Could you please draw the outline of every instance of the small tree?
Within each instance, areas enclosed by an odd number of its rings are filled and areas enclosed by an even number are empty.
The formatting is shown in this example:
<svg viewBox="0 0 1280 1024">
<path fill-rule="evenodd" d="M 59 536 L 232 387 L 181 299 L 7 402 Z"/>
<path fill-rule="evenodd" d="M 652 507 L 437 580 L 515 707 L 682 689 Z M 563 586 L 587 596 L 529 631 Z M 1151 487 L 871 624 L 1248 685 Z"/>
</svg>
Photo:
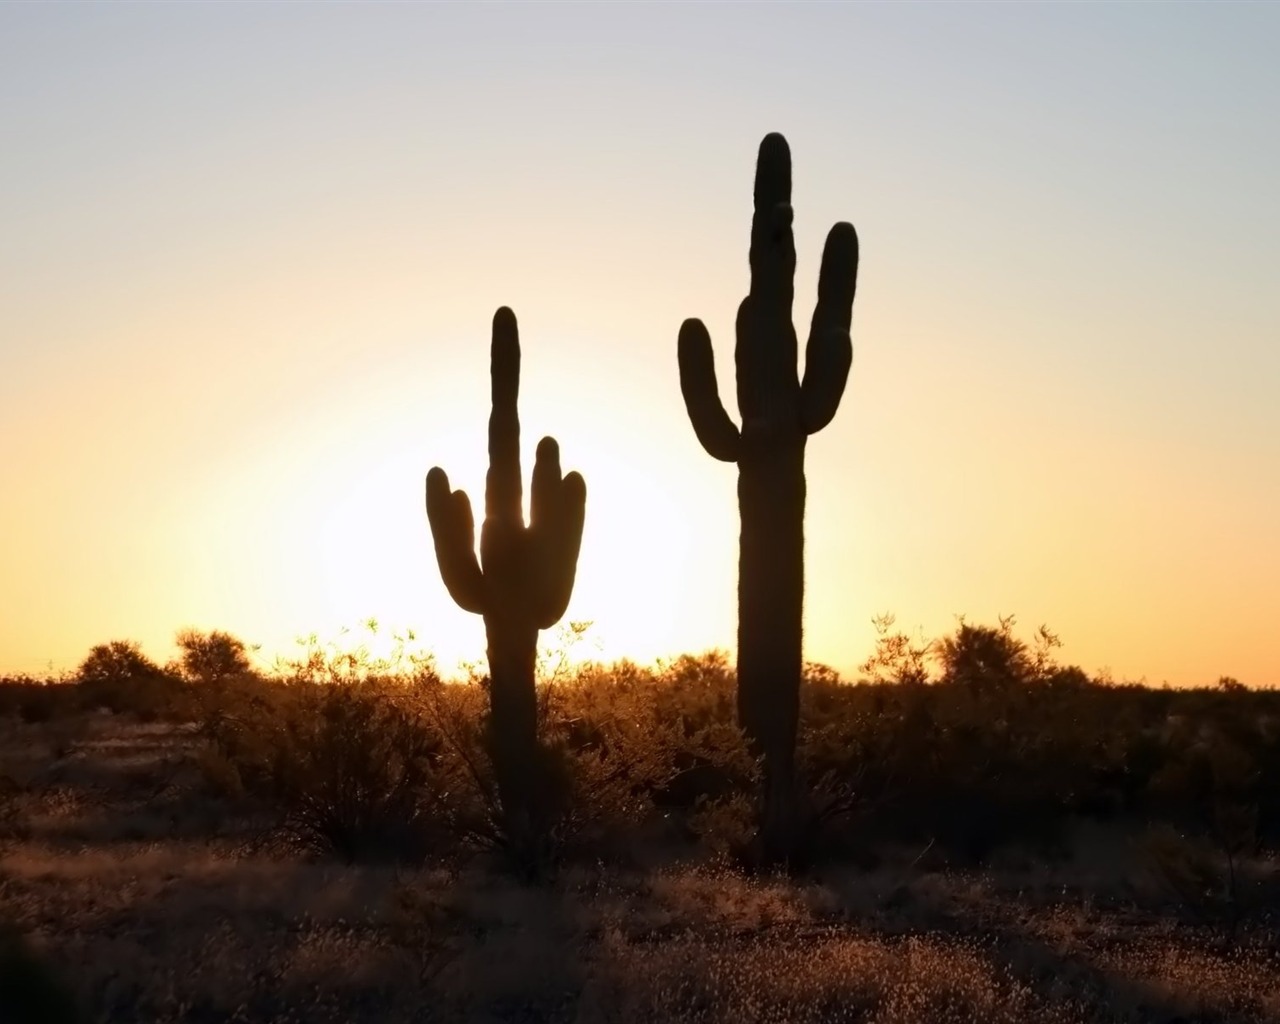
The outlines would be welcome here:
<svg viewBox="0 0 1280 1024">
<path fill-rule="evenodd" d="M 213 683 L 224 679 L 251 673 L 252 669 L 246 646 L 241 640 L 225 632 L 215 630 L 206 634 L 192 628 L 186 628 L 177 633 L 175 641 L 181 651 L 180 660 L 182 674 L 190 680 L 206 683 Z"/>
<path fill-rule="evenodd" d="M 998 628 L 968 625 L 961 616 L 955 635 L 938 641 L 937 650 L 942 669 L 942 682 L 961 686 L 975 694 L 1003 692 L 1037 677 L 1039 667 L 1025 644 L 1013 635 L 1014 616 L 1000 617 Z"/>
<path fill-rule="evenodd" d="M 138 680 L 159 678 L 164 675 L 164 670 L 144 654 L 136 641 L 118 640 L 94 646 L 77 671 L 77 676 L 83 684 L 118 684 Z"/>
<path fill-rule="evenodd" d="M 95 646 L 77 670 L 80 695 L 87 707 L 105 708 L 115 713 L 130 712 L 149 720 L 173 708 L 173 700 L 178 687 L 176 674 L 161 667 L 141 652 L 139 644 L 133 641 L 114 641 Z"/>
</svg>

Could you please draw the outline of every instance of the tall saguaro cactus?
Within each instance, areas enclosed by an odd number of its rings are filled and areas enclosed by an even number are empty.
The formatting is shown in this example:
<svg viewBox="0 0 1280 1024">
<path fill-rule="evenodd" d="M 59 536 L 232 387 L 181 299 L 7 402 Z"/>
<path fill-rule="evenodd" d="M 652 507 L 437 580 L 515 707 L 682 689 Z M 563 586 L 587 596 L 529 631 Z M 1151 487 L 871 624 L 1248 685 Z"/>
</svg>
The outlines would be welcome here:
<svg viewBox="0 0 1280 1024">
<path fill-rule="evenodd" d="M 431 468 L 426 480 L 426 503 L 439 569 L 446 588 L 460 608 L 484 616 L 490 673 L 490 743 L 498 790 L 508 828 L 528 826 L 537 796 L 537 708 L 535 666 L 538 632 L 555 624 L 565 612 L 574 584 L 585 513 L 585 482 L 576 471 L 562 477 L 557 441 L 547 436 L 539 442 L 532 478 L 529 526 L 524 525 L 517 402 L 520 356 L 516 317 L 510 309 L 502 306 L 493 318 L 491 356 L 492 407 L 488 437 L 489 457 L 479 561 L 474 548 L 474 522 L 469 499 L 463 490 L 452 491 L 444 469 Z"/>
<path fill-rule="evenodd" d="M 729 418 L 718 392 L 710 336 L 699 319 L 686 320 L 679 331 L 678 353 L 682 393 L 690 420 L 703 447 L 716 459 L 737 463 L 740 524 L 738 654 L 738 720 L 765 762 L 761 823 L 761 856 L 767 864 L 786 861 L 795 824 L 794 758 L 802 667 L 803 523 L 806 490 L 804 455 L 807 438 L 830 423 L 842 397 L 852 360 L 850 329 L 858 259 L 858 239 L 852 224 L 838 222 L 827 235 L 820 271 L 817 302 L 806 348 L 803 380 L 797 372 L 797 336 L 792 321 L 795 261 L 792 226 L 790 150 L 785 139 L 776 133 L 765 136 L 758 151 L 750 248 L 750 290 L 737 311 L 735 355 L 740 428 Z"/>
</svg>

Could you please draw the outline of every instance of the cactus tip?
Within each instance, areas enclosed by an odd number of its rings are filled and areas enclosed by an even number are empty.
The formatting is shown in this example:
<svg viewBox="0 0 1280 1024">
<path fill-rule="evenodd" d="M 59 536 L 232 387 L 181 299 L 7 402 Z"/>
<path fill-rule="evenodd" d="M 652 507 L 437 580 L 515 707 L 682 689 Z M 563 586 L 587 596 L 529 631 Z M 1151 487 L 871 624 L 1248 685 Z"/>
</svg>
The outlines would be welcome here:
<svg viewBox="0 0 1280 1024">
<path fill-rule="evenodd" d="M 758 153 L 754 192 L 754 205 L 757 212 L 768 211 L 766 217 L 772 217 L 774 208 L 782 204 L 789 204 L 792 186 L 791 156 L 789 146 L 784 137 L 778 133 L 769 133 L 761 142 Z"/>
<path fill-rule="evenodd" d="M 446 496 L 451 493 L 449 481 L 446 472 L 439 466 L 432 468 L 428 473 L 426 479 L 426 490 L 429 501 L 434 500 L 432 495 L 441 496 Z"/>
<path fill-rule="evenodd" d="M 539 442 L 536 449 L 536 460 L 546 460 L 558 462 L 559 458 L 559 452 L 558 443 L 553 436 L 545 436 Z"/>
<path fill-rule="evenodd" d="M 829 237 L 834 241 L 838 241 L 843 244 L 852 244 L 855 248 L 858 243 L 858 237 L 854 227 L 851 223 L 844 221 L 835 223 L 829 233 Z"/>
<path fill-rule="evenodd" d="M 701 345 L 704 337 L 710 339 L 705 326 L 699 318 L 687 318 L 681 325 L 678 335 L 678 349 L 683 351 L 697 345 Z"/>
</svg>

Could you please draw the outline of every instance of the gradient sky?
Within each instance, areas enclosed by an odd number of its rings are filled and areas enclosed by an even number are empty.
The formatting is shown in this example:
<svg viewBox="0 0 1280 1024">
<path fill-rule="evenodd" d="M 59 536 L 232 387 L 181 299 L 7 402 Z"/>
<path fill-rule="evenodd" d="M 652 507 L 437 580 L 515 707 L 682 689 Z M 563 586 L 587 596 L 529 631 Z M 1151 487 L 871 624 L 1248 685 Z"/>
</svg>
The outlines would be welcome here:
<svg viewBox="0 0 1280 1024">
<path fill-rule="evenodd" d="M 675 356 L 679 322 L 696 314 L 709 324 L 731 413 L 732 320 L 745 289 L 754 151 L 766 131 L 783 131 L 794 153 L 798 324 L 808 324 L 823 236 L 835 220 L 853 220 L 863 243 L 850 384 L 835 422 L 808 444 L 806 655 L 851 672 L 873 647 L 872 616 L 885 610 L 930 635 L 1015 612 L 1026 636 L 1043 621 L 1062 635 L 1064 660 L 1148 681 L 1280 683 L 1280 286 L 1280 7 L 1266 4 L 1040 4 L 50 5 L 0 5 L 0 672 L 73 667 L 95 642 L 132 637 L 163 661 L 178 627 L 225 628 L 270 650 L 371 617 L 417 629 L 447 665 L 483 655 L 482 623 L 453 606 L 438 577 L 423 508 L 423 475 L 437 463 L 482 503 L 491 313 L 505 303 L 519 315 L 524 356 L 520 401 L 527 475 L 537 438 L 550 432 L 588 483 L 588 516 L 571 619 L 591 619 L 600 654 L 643 658 L 733 644 L 737 530 L 735 470 L 702 452 L 682 409 Z"/>
</svg>

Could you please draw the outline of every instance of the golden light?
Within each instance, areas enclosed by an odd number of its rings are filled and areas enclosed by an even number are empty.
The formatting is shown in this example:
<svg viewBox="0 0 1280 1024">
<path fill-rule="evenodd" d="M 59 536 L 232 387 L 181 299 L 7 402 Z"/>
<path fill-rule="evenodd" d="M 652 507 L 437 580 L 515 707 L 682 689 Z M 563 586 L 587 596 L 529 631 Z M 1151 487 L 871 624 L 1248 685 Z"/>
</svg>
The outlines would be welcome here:
<svg viewBox="0 0 1280 1024">
<path fill-rule="evenodd" d="M 270 522 L 240 566 L 258 575 L 281 575 L 296 581 L 292 605 L 254 611 L 274 623 L 264 645 L 291 654 L 294 636 L 316 633 L 323 639 L 376 617 L 383 635 L 412 628 L 446 674 L 485 655 L 483 621 L 455 606 L 440 580 L 424 506 L 424 477 L 437 464 L 469 495 L 480 535 L 487 464 L 488 369 L 486 348 L 477 345 L 466 366 L 444 374 L 404 375 L 397 384 L 353 389 L 362 401 L 339 409 L 319 400 L 314 418 L 295 421 L 225 480 L 222 498 L 204 506 L 206 530 L 231 523 Z M 560 439 L 563 469 L 581 471 L 588 484 L 587 513 L 574 593 L 562 623 L 585 620 L 593 623 L 575 657 L 646 660 L 729 641 L 732 636 L 735 544 L 732 469 L 718 473 L 706 465 L 681 418 L 636 429 L 643 396 L 604 400 L 588 388 L 566 404 L 563 387 L 551 388 L 540 373 L 529 373 L 521 383 L 522 459 L 527 516 L 533 449 L 545 433 Z M 253 598 L 243 581 L 234 600 L 247 612 Z M 560 642 L 555 628 L 543 633 L 543 647 Z M 207 563 L 195 570 L 206 577 L 220 567 Z M 670 448 L 685 448 L 685 459 L 668 455 Z"/>
</svg>

